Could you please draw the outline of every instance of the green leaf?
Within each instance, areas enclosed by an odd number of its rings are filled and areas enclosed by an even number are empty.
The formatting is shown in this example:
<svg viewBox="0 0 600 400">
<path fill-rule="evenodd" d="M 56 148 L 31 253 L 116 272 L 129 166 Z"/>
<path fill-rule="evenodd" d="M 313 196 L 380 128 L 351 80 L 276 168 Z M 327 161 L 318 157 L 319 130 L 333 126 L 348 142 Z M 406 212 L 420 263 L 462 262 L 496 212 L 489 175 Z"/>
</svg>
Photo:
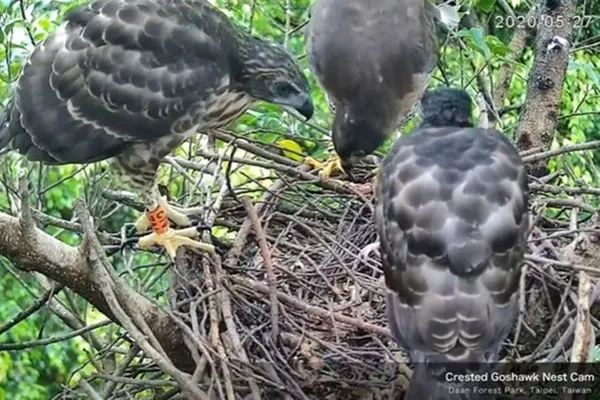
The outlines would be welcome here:
<svg viewBox="0 0 600 400">
<path fill-rule="evenodd" d="M 477 8 L 485 12 L 490 12 L 494 10 L 495 8 L 496 0 L 479 0 L 477 3 Z"/>
<path fill-rule="evenodd" d="M 15 77 L 19 75 L 22 66 L 21 63 L 13 62 L 11 65 L 11 74 Z"/>
<path fill-rule="evenodd" d="M 589 63 L 584 63 L 583 67 L 586 73 L 596 87 L 596 88 L 600 89 L 600 75 L 594 66 Z"/>
<path fill-rule="evenodd" d="M 501 40 L 496 37 L 491 35 L 486 35 L 485 40 L 487 44 L 491 50 L 493 54 L 498 55 L 504 55 L 508 54 L 509 50 L 508 46 L 505 45 Z"/>
<path fill-rule="evenodd" d="M 292 140 L 288 139 L 280 139 L 277 143 L 287 158 L 297 161 L 303 160 L 302 151 L 302 147 L 296 142 Z"/>
<path fill-rule="evenodd" d="M 42 18 L 37 21 L 39 25 L 44 31 L 48 32 L 53 28 L 52 24 L 50 20 L 46 18 Z"/>
<path fill-rule="evenodd" d="M 467 39 L 472 42 L 476 50 L 480 53 L 487 59 L 492 56 L 490 49 L 485 40 L 483 30 L 480 28 L 471 28 L 467 30 L 462 30 L 458 32 L 459 36 L 463 37 Z"/>
<path fill-rule="evenodd" d="M 572 71 L 576 71 L 582 68 L 582 64 L 579 63 L 575 61 L 570 61 L 572 62 L 569 62 L 567 70 L 570 72 Z"/>
<path fill-rule="evenodd" d="M 17 18 L 19 19 L 14 19 L 10 20 L 4 24 L 3 29 L 5 33 L 6 34 L 10 33 L 16 25 L 17 26 L 24 26 L 23 21 L 23 19 Z"/>
</svg>

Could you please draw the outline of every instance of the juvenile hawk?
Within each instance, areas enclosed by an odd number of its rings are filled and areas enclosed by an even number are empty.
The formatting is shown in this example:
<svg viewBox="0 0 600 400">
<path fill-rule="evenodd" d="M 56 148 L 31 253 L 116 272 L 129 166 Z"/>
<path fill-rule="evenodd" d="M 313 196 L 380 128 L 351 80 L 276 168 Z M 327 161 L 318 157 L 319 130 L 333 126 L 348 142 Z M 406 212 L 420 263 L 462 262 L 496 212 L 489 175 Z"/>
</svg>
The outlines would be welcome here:
<svg viewBox="0 0 600 400">
<path fill-rule="evenodd" d="M 135 226 L 142 231 L 152 225 L 154 232 L 138 241 L 141 248 L 161 243 L 172 257 L 181 244 L 211 251 L 213 247 L 191 239 L 197 234 L 194 229 L 175 231 L 171 229 L 165 216 L 180 226 L 190 225 L 191 221 L 185 214 L 168 205 L 157 191 L 156 175 L 160 160 L 196 132 L 223 126 L 237 118 L 256 99 L 293 107 L 308 119 L 312 116 L 313 108 L 307 80 L 290 54 L 280 46 L 235 30 L 225 15 L 203 0 L 98 0 L 77 8 L 66 15 L 66 23 L 36 47 L 23 69 L 10 107 L 1 126 L 0 145 L 17 150 L 31 160 L 52 164 L 89 163 L 112 158 L 117 168 L 147 206 L 147 218 L 143 216 Z"/>
<path fill-rule="evenodd" d="M 436 61 L 436 44 L 434 18 L 437 10 L 426 0 L 316 0 L 311 10 L 311 17 L 308 28 L 308 55 L 313 71 L 324 89 L 335 113 L 332 129 L 332 137 L 336 156 L 326 163 L 322 172 L 326 176 L 351 165 L 356 158 L 372 153 L 381 145 L 419 100 Z M 309 163 L 315 167 L 321 167 L 320 163 L 310 159 Z"/>
<path fill-rule="evenodd" d="M 395 340 L 406 350 L 416 367 L 406 399 L 451 399 L 442 372 L 454 362 L 483 363 L 496 361 L 503 341 L 509 333 L 517 316 L 518 288 L 528 229 L 528 185 L 524 165 L 515 148 L 503 134 L 495 130 L 476 128 L 470 123 L 471 99 L 465 91 L 447 88 L 425 93 L 422 100 L 423 125 L 408 136 L 399 139 L 385 159 L 379 174 L 377 192 L 376 220 L 386 284 L 389 323 Z"/>
</svg>

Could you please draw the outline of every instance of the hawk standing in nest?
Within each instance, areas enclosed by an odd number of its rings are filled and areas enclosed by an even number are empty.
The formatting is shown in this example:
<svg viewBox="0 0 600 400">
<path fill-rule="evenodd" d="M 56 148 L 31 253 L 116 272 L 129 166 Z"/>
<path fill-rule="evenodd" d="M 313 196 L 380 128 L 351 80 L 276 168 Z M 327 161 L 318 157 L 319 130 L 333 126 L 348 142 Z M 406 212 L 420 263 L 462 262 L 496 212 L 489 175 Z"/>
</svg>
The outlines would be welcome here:
<svg viewBox="0 0 600 400">
<path fill-rule="evenodd" d="M 395 339 L 406 351 L 416 365 L 406 399 L 452 399 L 443 374 L 455 361 L 479 366 L 497 360 L 503 342 L 513 327 L 518 311 L 518 289 L 528 230 L 528 184 L 524 165 L 515 148 L 503 134 L 495 130 L 476 128 L 471 125 L 471 99 L 464 90 L 441 89 L 425 93 L 422 100 L 423 124 L 419 129 L 397 141 L 383 162 L 378 178 L 376 219 L 387 291 L 387 304 L 390 327 Z"/>
<path fill-rule="evenodd" d="M 342 171 L 351 166 L 356 159 L 374 152 L 403 120 L 420 98 L 436 62 L 436 43 L 434 17 L 436 10 L 427 0 L 317 0 L 312 8 L 308 31 L 308 56 L 315 75 L 327 94 L 331 107 L 335 112 L 332 130 L 333 145 L 337 154 L 323 165 L 317 161 L 310 158 L 306 161 L 315 168 L 322 168 L 321 175 L 328 177 L 338 170 Z"/>
<path fill-rule="evenodd" d="M 313 108 L 307 80 L 290 54 L 279 46 L 235 30 L 227 17 L 204 0 L 98 0 L 77 8 L 66 15 L 66 23 L 35 48 L 20 76 L 13 101 L 0 128 L 0 144 L 17 150 L 31 160 L 48 164 L 91 163 L 111 158 L 127 184 L 140 195 L 148 211 L 136 224 L 137 231 L 145 231 L 152 225 L 153 232 L 139 240 L 138 245 L 145 248 L 160 243 L 172 257 L 181 244 L 213 252 L 213 246 L 192 239 L 198 234 L 195 228 L 174 231 L 169 226 L 168 218 L 179 226 L 190 226 L 192 222 L 185 212 L 172 207 L 160 196 L 156 183 L 157 169 L 162 159 L 193 134 L 226 125 L 238 117 L 257 99 L 295 108 L 308 119 L 312 116 Z"/>
</svg>

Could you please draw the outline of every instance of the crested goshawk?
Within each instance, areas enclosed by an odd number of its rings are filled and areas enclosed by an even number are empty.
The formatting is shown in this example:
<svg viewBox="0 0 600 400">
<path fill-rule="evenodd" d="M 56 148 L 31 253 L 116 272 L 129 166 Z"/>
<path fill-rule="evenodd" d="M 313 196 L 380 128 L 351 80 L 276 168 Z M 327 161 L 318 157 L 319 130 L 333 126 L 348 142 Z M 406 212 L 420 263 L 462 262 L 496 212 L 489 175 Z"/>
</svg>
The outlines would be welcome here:
<svg viewBox="0 0 600 400">
<path fill-rule="evenodd" d="M 385 281 L 389 323 L 396 342 L 405 349 L 415 368 L 406 399 L 451 399 L 443 371 L 461 361 L 475 368 L 483 368 L 498 358 L 502 343 L 512 329 L 518 310 L 518 290 L 528 231 L 528 184 L 524 165 L 514 146 L 503 134 L 495 130 L 473 127 L 471 123 L 471 97 L 463 90 L 443 88 L 423 94 L 422 102 L 423 124 L 410 134 L 399 139 L 384 160 L 379 173 L 376 191 L 377 201 L 375 219 L 379 237 Z"/>
<path fill-rule="evenodd" d="M 0 144 L 15 149 L 31 160 L 50 164 L 89 163 L 111 159 L 126 182 L 142 199 L 148 210 L 135 224 L 139 232 L 152 226 L 153 232 L 138 241 L 140 248 L 160 243 L 172 257 L 177 247 L 185 245 L 213 252 L 212 246 L 192 239 L 197 233 L 194 229 L 172 230 L 166 217 L 181 227 L 192 224 L 185 212 L 169 205 L 159 194 L 156 183 L 157 169 L 162 159 L 193 134 L 226 125 L 238 117 L 257 99 L 295 108 L 308 119 L 314 113 L 308 82 L 293 57 L 282 47 L 235 29 L 225 15 L 204 0 L 98 0 L 69 11 L 65 23 L 35 48 L 25 65 L 1 127 Z"/>
<path fill-rule="evenodd" d="M 313 167 L 322 168 L 321 174 L 328 177 L 337 170 L 348 172 L 348 168 L 359 158 L 375 151 L 401 122 L 421 97 L 429 76 L 435 65 L 437 49 L 434 20 L 437 10 L 428 0 L 317 0 L 312 8 L 307 37 L 308 55 L 313 71 L 327 95 L 335 114 L 332 129 L 332 139 L 336 155 L 323 165 L 312 159 L 307 160 Z"/>
</svg>

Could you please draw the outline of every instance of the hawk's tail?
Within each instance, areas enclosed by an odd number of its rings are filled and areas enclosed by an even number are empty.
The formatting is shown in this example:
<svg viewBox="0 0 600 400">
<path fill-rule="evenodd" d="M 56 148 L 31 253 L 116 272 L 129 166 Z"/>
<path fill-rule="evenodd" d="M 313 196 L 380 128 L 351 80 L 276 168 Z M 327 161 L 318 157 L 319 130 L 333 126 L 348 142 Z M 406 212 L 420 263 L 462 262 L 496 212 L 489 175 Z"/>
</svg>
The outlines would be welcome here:
<svg viewBox="0 0 600 400">
<path fill-rule="evenodd" d="M 495 393 L 498 389 L 490 381 L 489 376 L 487 381 L 466 382 L 459 378 L 470 374 L 476 377 L 481 377 L 490 370 L 491 365 L 483 361 L 486 358 L 482 356 L 474 355 L 468 357 L 469 359 L 464 362 L 441 360 L 439 355 L 434 360 L 427 356 L 426 362 L 415 365 L 410 383 L 406 391 L 405 400 L 492 400 L 498 398 Z"/>
</svg>

